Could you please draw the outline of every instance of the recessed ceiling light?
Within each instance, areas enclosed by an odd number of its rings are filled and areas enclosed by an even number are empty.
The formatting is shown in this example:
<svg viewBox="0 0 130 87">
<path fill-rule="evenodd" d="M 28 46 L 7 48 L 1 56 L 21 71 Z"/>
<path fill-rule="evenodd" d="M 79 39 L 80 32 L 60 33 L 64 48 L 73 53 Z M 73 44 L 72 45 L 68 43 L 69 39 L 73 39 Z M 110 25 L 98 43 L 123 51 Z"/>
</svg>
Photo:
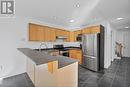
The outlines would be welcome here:
<svg viewBox="0 0 130 87">
<path fill-rule="evenodd" d="M 128 26 L 124 28 L 130 28 Z"/>
<path fill-rule="evenodd" d="M 52 18 L 57 19 L 57 17 L 55 16 Z"/>
<path fill-rule="evenodd" d="M 120 20 L 124 19 L 120 17 L 115 20 Z"/>
<path fill-rule="evenodd" d="M 75 20 L 70 20 L 71 23 L 75 22 Z"/>
<path fill-rule="evenodd" d="M 79 8 L 80 6 L 79 2 L 78 4 L 75 5 L 75 7 Z"/>
</svg>

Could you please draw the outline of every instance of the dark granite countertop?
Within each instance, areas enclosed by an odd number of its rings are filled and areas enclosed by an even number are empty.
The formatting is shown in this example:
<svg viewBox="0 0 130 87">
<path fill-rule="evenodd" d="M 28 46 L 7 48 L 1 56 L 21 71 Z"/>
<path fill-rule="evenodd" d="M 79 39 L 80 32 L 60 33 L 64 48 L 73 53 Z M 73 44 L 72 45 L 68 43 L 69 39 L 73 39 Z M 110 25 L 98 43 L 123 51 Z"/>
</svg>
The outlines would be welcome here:
<svg viewBox="0 0 130 87">
<path fill-rule="evenodd" d="M 58 68 L 61 68 L 76 62 L 77 62 L 79 61 L 68 57 L 60 56 L 52 56 L 48 54 L 43 51 L 38 51 L 28 48 L 18 48 L 18 50 L 28 57 L 33 61 L 34 61 L 35 64 L 38 65 L 44 64 L 50 62 L 54 61 L 58 61 Z"/>
<path fill-rule="evenodd" d="M 69 50 L 78 49 L 76 50 L 81 50 L 81 48 L 80 47 L 76 47 L 71 46 L 67 47 L 64 47 L 64 49 Z M 41 49 L 39 50 L 43 51 L 46 50 L 44 51 L 48 50 L 51 50 L 56 51 L 56 49 L 52 48 L 44 48 L 46 49 Z M 39 49 L 33 49 L 38 51 Z"/>
</svg>

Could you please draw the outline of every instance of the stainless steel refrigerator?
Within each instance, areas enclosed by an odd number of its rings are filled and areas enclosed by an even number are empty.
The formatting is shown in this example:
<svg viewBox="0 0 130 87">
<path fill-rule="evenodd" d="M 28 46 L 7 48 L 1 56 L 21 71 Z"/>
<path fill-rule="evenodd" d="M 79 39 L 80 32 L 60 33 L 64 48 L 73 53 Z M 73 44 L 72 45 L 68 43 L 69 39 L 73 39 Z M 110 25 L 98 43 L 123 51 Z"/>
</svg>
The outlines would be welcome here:
<svg viewBox="0 0 130 87">
<path fill-rule="evenodd" d="M 83 61 L 82 66 L 94 71 L 99 71 L 103 66 L 104 68 L 104 63 L 103 65 L 104 61 L 104 57 L 102 56 L 103 52 L 102 50 L 105 48 L 101 46 L 104 46 L 103 41 L 100 40 L 102 40 L 101 37 L 100 33 L 96 33 L 98 34 L 88 34 L 82 35 L 82 45 L 83 57 Z"/>
</svg>

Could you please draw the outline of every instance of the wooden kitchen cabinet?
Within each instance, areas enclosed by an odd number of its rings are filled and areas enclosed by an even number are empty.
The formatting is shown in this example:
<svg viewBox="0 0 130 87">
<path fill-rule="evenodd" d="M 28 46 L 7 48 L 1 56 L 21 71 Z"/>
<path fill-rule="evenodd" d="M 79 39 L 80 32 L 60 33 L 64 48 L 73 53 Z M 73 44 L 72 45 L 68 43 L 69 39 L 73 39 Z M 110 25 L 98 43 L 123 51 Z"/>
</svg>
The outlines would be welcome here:
<svg viewBox="0 0 130 87">
<path fill-rule="evenodd" d="M 51 29 L 50 32 L 50 41 L 52 42 L 56 41 L 56 31 L 55 33 L 56 30 L 55 29 Z"/>
<path fill-rule="evenodd" d="M 63 30 L 57 29 L 56 30 L 56 36 L 62 36 L 64 34 Z"/>
<path fill-rule="evenodd" d="M 29 24 L 29 41 L 37 41 L 37 26 L 36 26 L 33 24 Z"/>
<path fill-rule="evenodd" d="M 69 50 L 69 57 L 74 58 L 79 60 L 79 64 L 83 63 L 82 62 L 82 51 L 79 49 L 72 49 L 74 50 Z"/>
<path fill-rule="evenodd" d="M 68 42 L 70 41 L 69 35 L 69 31 L 57 29 L 55 30 L 56 32 L 56 36 L 66 36 L 68 38 L 63 41 Z"/>
<path fill-rule="evenodd" d="M 29 41 L 41 41 L 54 42 L 56 40 L 56 36 L 55 29 L 50 27 L 38 25 L 36 24 L 29 23 Z"/>
<path fill-rule="evenodd" d="M 45 41 L 50 42 L 51 37 L 50 32 L 50 31 L 49 27 L 45 27 L 45 33 L 44 38 L 45 36 Z"/>
<path fill-rule="evenodd" d="M 77 36 L 80 34 L 82 34 L 82 31 L 80 30 L 76 30 L 78 31 L 74 31 L 74 39 L 75 43 L 77 40 Z"/>
<path fill-rule="evenodd" d="M 66 32 L 67 37 L 66 42 L 70 42 L 70 33 L 71 32 L 67 31 Z"/>
<path fill-rule="evenodd" d="M 82 30 L 82 33 L 85 34 L 91 34 L 91 29 L 90 28 L 86 28 Z"/>
<path fill-rule="evenodd" d="M 70 38 L 69 34 L 69 31 L 64 30 L 63 36 L 66 36 L 68 38 L 64 40 L 66 41 L 64 42 L 69 42 L 70 40 L 69 36 Z"/>
<path fill-rule="evenodd" d="M 85 34 L 91 34 L 100 33 L 100 26 L 91 26 L 93 27 L 88 27 L 82 30 L 82 33 Z"/>
<path fill-rule="evenodd" d="M 74 31 L 70 31 L 59 29 L 46 26 L 39 25 L 35 24 L 29 23 L 29 41 L 41 41 L 54 42 L 56 40 L 56 36 L 67 36 L 67 39 L 63 40 L 66 42 L 75 42 L 78 40 L 76 39 L 79 34 L 91 34 L 100 33 L 100 26 L 93 26 L 85 28 L 81 30 Z"/>
<path fill-rule="evenodd" d="M 91 30 L 91 34 L 100 33 L 100 26 L 94 26 L 96 27 L 92 27 Z"/>
<path fill-rule="evenodd" d="M 45 31 L 43 27 L 39 26 L 37 26 L 37 31 L 36 29 L 37 35 L 37 40 L 40 41 L 45 41 L 45 36 L 44 38 L 45 32 Z"/>
<path fill-rule="evenodd" d="M 70 42 L 74 42 L 75 41 L 74 36 L 74 32 L 72 31 L 68 34 L 71 34 L 69 36 L 69 40 Z"/>
</svg>

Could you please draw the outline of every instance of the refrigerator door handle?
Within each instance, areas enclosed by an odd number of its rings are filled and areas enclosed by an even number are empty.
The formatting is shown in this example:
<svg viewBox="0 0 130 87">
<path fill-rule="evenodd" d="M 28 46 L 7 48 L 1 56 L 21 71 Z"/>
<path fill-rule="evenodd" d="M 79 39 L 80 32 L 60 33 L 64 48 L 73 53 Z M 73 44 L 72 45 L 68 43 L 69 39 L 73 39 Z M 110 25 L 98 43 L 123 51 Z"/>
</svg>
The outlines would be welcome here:
<svg viewBox="0 0 130 87">
<path fill-rule="evenodd" d="M 95 59 L 96 58 L 98 57 L 94 56 L 84 55 L 83 56 Z"/>
</svg>

